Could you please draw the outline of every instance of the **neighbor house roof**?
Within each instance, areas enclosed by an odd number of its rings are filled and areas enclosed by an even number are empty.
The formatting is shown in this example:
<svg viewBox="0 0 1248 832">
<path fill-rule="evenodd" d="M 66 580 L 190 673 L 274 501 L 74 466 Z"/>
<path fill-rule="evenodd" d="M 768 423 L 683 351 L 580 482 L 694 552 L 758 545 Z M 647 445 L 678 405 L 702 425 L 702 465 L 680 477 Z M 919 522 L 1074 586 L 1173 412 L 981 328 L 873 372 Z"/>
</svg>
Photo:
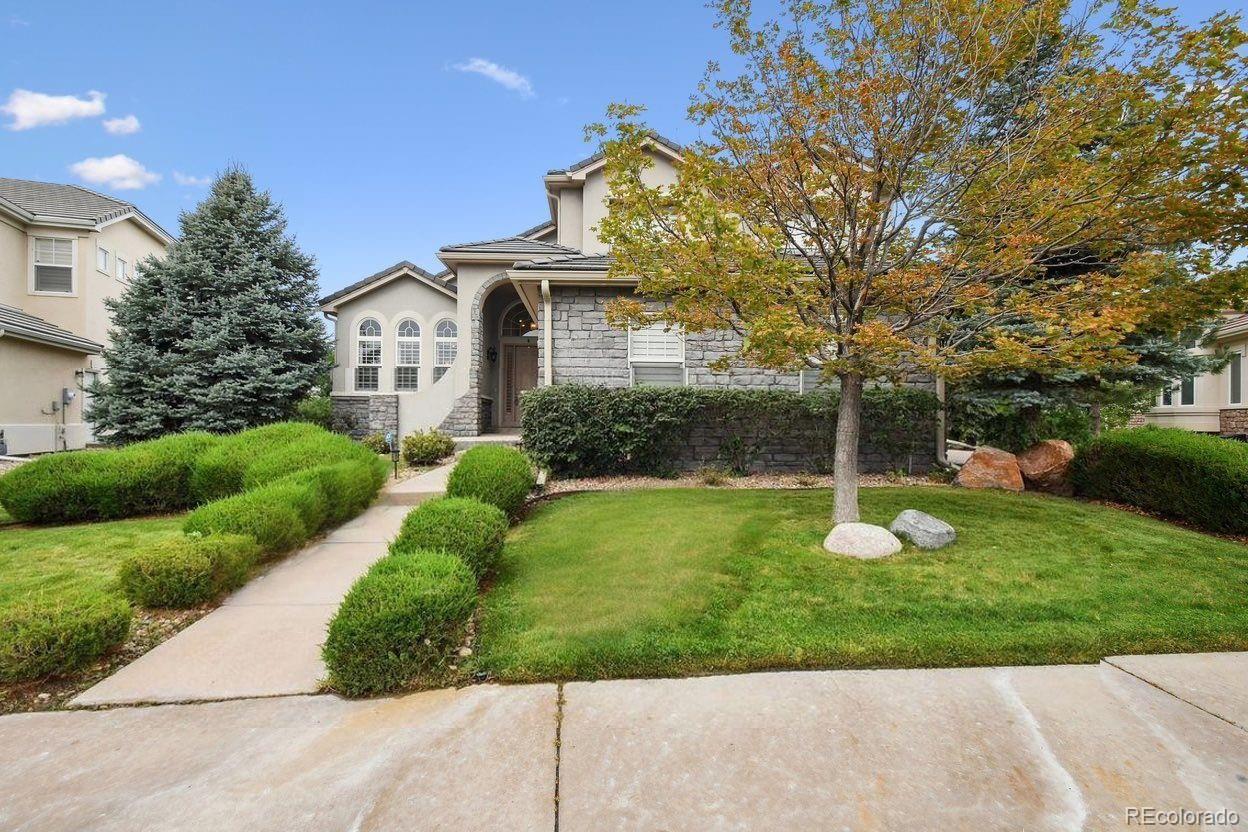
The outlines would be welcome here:
<svg viewBox="0 0 1248 832">
<path fill-rule="evenodd" d="M 605 153 L 601 150 L 565 168 L 548 170 L 547 175 L 571 174 L 581 169 L 589 166 L 605 158 Z M 681 154 L 683 149 L 680 144 L 660 134 L 652 132 L 650 138 L 656 143 L 663 146 L 674 154 Z"/>
<path fill-rule="evenodd" d="M 379 284 L 407 274 L 448 294 L 453 295 L 457 292 L 453 281 L 448 279 L 451 275 L 448 269 L 435 275 L 409 261 L 404 260 L 349 285 L 320 299 L 318 303 L 324 307 L 369 288 L 374 284 Z"/>
<path fill-rule="evenodd" d="M 439 253 L 462 254 L 466 253 L 477 254 L 534 255 L 566 253 L 577 253 L 576 249 L 558 244 L 535 240 L 519 235 L 445 246 L 439 249 Z"/>
<path fill-rule="evenodd" d="M 578 252 L 574 254 L 558 255 L 530 260 L 516 265 L 512 270 L 518 272 L 531 271 L 554 272 L 583 272 L 587 271 L 600 272 L 606 272 L 610 267 L 612 260 L 611 256 L 606 254 L 587 254 Z"/>
<path fill-rule="evenodd" d="M 18 308 L 0 304 L 0 337 L 12 337 L 59 347 L 88 354 L 99 354 L 102 350 L 102 345 L 56 326 L 45 320 L 29 314 Z"/>
<path fill-rule="evenodd" d="M 0 205 L 30 224 L 63 225 L 97 227 L 131 216 L 167 243 L 174 239 L 171 235 L 132 204 L 78 186 L 5 178 L 0 178 Z"/>
</svg>

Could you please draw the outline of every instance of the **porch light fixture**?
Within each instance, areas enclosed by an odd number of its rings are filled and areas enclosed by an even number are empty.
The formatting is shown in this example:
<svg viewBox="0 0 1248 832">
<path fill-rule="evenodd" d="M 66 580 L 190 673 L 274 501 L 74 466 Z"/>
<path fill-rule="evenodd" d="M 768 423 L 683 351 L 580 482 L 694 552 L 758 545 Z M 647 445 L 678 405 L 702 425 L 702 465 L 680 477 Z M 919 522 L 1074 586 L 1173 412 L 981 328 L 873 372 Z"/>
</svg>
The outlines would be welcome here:
<svg viewBox="0 0 1248 832">
<path fill-rule="evenodd" d="M 488 348 L 486 355 L 488 359 L 491 363 L 495 363 L 497 361 L 498 355 L 497 349 L 492 346 Z"/>
</svg>

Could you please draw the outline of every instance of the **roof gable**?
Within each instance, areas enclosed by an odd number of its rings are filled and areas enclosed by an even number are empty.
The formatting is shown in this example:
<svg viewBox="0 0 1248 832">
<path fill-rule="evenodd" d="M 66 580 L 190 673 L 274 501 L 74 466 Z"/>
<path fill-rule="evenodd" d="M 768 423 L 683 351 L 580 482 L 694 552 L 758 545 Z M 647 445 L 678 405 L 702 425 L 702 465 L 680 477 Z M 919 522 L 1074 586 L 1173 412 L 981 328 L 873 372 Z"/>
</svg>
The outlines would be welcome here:
<svg viewBox="0 0 1248 832">
<path fill-rule="evenodd" d="M 124 219 L 133 217 L 164 241 L 170 242 L 174 237 L 145 215 L 135 205 L 78 186 L 7 178 L 0 178 L 0 203 L 16 213 L 25 221 L 34 224 L 60 225 L 68 221 L 72 224 L 88 225 L 97 227 Z"/>
<path fill-rule="evenodd" d="M 448 270 L 435 275 L 409 261 L 403 261 L 367 277 L 320 299 L 318 303 L 324 311 L 332 311 L 339 305 L 381 287 L 396 279 L 407 276 L 451 297 L 456 297 L 455 287 Z"/>
</svg>

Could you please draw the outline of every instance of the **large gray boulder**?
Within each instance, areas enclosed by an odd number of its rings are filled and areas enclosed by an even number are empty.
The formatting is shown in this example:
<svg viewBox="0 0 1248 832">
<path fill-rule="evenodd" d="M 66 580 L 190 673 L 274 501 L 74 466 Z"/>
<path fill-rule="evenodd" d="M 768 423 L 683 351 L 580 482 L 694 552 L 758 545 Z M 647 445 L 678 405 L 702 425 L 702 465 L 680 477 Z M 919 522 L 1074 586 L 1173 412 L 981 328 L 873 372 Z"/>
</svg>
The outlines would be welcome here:
<svg viewBox="0 0 1248 832">
<path fill-rule="evenodd" d="M 908 540 L 919 548 L 930 550 L 938 549 L 955 541 L 957 537 L 955 529 L 946 522 L 926 513 L 916 510 L 908 509 L 901 512 L 891 523 L 889 529 L 897 537 Z"/>
<path fill-rule="evenodd" d="M 875 525 L 857 522 L 844 522 L 835 526 L 825 539 L 823 548 L 831 553 L 864 559 L 872 559 L 888 556 L 899 552 L 902 547 L 900 540 L 887 529 Z"/>
</svg>

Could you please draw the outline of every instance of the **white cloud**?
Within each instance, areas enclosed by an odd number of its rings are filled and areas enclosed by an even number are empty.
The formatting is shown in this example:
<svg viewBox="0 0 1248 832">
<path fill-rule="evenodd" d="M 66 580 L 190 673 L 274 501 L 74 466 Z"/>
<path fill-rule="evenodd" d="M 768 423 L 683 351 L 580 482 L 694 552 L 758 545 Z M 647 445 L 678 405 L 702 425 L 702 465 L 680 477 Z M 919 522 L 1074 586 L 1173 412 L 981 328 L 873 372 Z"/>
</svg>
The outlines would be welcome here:
<svg viewBox="0 0 1248 832">
<path fill-rule="evenodd" d="M 184 174 L 178 171 L 174 171 L 172 177 L 178 185 L 186 186 L 201 187 L 209 185 L 212 181 L 212 177 L 208 176 L 197 176 Z"/>
<path fill-rule="evenodd" d="M 139 190 L 160 181 L 160 174 L 149 171 L 139 162 L 123 154 L 119 154 L 102 158 L 87 158 L 70 166 L 70 171 L 88 184 L 103 185 L 119 190 Z"/>
<path fill-rule="evenodd" d="M 30 22 L 16 15 L 12 15 L 9 19 L 9 25 L 14 28 L 23 27 L 30 27 Z"/>
<path fill-rule="evenodd" d="M 105 112 L 104 93 L 97 91 L 89 91 L 84 98 L 71 95 L 49 95 L 22 89 L 12 91 L 7 103 L 0 107 L 0 111 L 12 117 L 12 121 L 7 125 L 10 130 L 24 130 L 41 126 L 62 124 L 74 119 L 99 116 Z"/>
<path fill-rule="evenodd" d="M 109 133 L 115 135 L 128 135 L 136 133 L 140 131 L 141 127 L 140 121 L 135 115 L 131 114 L 121 118 L 117 118 L 107 119 L 102 122 L 104 129 Z"/>
<path fill-rule="evenodd" d="M 501 85 L 507 89 L 518 93 L 524 98 L 532 98 L 536 95 L 530 80 L 523 75 L 489 60 L 477 57 L 473 57 L 467 61 L 452 65 L 453 69 L 462 72 L 479 74 Z"/>
</svg>

